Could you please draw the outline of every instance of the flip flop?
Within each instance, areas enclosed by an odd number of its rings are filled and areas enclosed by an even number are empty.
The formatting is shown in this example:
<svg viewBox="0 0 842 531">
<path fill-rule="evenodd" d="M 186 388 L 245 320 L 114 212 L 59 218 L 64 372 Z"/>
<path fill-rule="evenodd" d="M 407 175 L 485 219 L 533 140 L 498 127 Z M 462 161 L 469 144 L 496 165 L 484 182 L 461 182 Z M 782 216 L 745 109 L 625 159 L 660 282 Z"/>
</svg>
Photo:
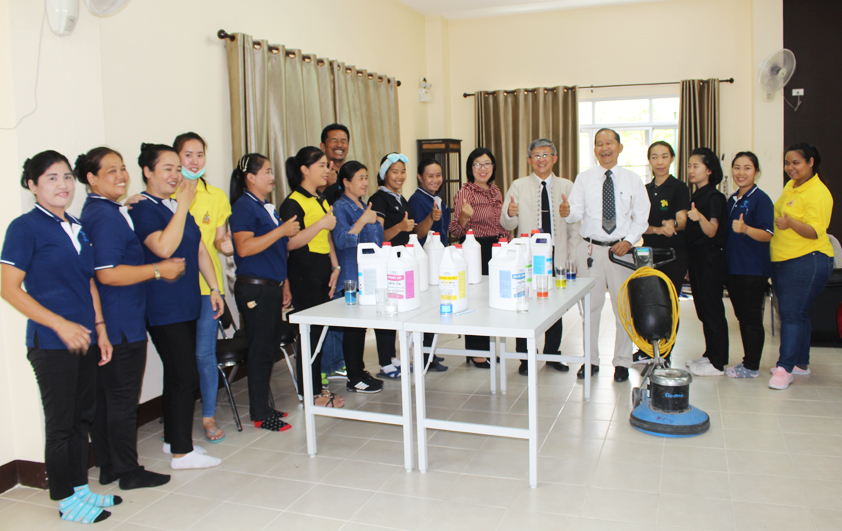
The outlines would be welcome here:
<svg viewBox="0 0 842 531">
<path fill-rule="evenodd" d="M 209 443 L 214 444 L 222 442 L 226 437 L 224 433 L 222 437 L 216 439 L 211 439 L 211 437 L 215 435 L 222 430 L 218 426 L 217 429 L 212 432 L 209 430 L 205 429 L 206 437 Z"/>
</svg>

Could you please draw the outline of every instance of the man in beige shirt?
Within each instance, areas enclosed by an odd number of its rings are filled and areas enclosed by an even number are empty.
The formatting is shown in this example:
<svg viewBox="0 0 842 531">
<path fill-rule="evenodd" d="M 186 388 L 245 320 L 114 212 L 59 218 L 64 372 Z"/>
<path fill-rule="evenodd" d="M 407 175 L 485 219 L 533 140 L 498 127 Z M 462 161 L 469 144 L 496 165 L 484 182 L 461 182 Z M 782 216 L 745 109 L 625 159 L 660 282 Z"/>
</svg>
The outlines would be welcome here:
<svg viewBox="0 0 842 531">
<path fill-rule="evenodd" d="M 533 171 L 530 175 L 514 181 L 507 192 L 500 218 L 501 225 L 508 230 L 516 230 L 518 234 L 531 234 L 532 229 L 540 229 L 545 233 L 552 235 L 554 247 L 554 265 L 562 265 L 567 260 L 575 259 L 578 243 L 581 238 L 578 233 L 579 224 L 568 224 L 559 216 L 559 207 L 574 185 L 569 180 L 554 176 L 552 168 L 558 160 L 556 148 L 549 139 L 537 139 L 530 144 L 528 163 Z M 562 334 L 562 320 L 560 319 L 546 331 L 543 354 L 560 354 L 560 346 Z M 560 362 L 548 362 L 547 365 L 565 373 L 569 368 L 567 364 Z M 519 337 L 516 341 L 516 352 L 526 352 L 526 340 Z M 521 361 L 520 374 L 527 374 L 526 361 Z"/>
</svg>

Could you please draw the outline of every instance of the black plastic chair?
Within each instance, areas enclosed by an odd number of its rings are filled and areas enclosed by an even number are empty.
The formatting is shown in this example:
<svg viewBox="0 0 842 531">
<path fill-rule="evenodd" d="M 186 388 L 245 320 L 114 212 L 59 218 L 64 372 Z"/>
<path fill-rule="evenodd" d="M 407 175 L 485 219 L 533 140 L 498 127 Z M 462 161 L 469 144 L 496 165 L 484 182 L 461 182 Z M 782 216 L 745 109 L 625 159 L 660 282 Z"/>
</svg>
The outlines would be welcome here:
<svg viewBox="0 0 842 531">
<path fill-rule="evenodd" d="M 247 361 L 248 353 L 248 342 L 244 336 L 245 332 L 236 326 L 228 305 L 224 302 L 224 311 L 218 324 L 222 339 L 217 339 L 216 352 L 218 369 L 221 375 L 227 392 L 238 431 L 242 431 L 242 426 L 230 384 L 234 379 L 240 365 Z M 225 330 L 233 327 L 234 333 L 231 338 L 227 337 Z M 224 369 L 231 367 L 230 375 L 226 376 Z"/>
</svg>

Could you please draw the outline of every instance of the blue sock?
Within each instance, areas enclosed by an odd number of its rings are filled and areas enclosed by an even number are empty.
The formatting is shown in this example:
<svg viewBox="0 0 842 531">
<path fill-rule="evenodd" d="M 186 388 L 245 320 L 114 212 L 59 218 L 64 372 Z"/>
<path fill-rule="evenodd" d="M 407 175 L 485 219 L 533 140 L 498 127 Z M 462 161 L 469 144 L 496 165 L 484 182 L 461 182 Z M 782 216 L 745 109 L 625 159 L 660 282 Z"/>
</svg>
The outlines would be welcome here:
<svg viewBox="0 0 842 531">
<path fill-rule="evenodd" d="M 84 502 L 78 493 L 59 501 L 59 509 L 62 520 L 80 523 L 89 524 L 101 521 L 111 515 L 108 511 L 104 511 L 100 508 Z"/>
<path fill-rule="evenodd" d="M 102 495 L 94 494 L 89 488 L 88 484 L 87 484 L 73 488 L 75 492 L 74 496 L 78 496 L 83 502 L 100 508 L 109 507 L 120 504 L 122 501 L 122 497 L 111 495 Z"/>
</svg>

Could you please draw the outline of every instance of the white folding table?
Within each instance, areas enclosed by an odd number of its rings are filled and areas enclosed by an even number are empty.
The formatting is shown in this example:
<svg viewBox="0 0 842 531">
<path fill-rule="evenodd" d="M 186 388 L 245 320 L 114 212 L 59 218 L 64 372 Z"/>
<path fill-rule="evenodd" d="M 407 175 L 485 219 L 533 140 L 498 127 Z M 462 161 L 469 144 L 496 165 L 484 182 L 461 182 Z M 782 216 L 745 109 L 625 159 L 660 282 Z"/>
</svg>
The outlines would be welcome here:
<svg viewBox="0 0 842 531">
<path fill-rule="evenodd" d="M 527 339 L 528 387 L 528 429 L 433 419 L 426 418 L 424 370 L 415 370 L 417 411 L 419 470 L 426 473 L 427 465 L 427 428 L 512 438 L 529 439 L 529 481 L 533 488 L 537 486 L 537 359 L 570 362 L 583 362 L 585 367 L 584 391 L 586 401 L 590 396 L 590 365 L 589 361 L 590 343 L 590 295 L 595 283 L 594 279 L 582 278 L 567 283 L 567 288 L 560 290 L 550 290 L 547 299 L 531 299 L 529 312 L 522 313 L 493 309 L 488 306 L 488 279 L 484 277 L 483 282 L 469 292 L 469 308 L 475 310 L 468 314 L 442 317 L 437 308 L 430 309 L 416 316 L 408 317 L 403 324 L 403 330 L 413 334 L 415 367 L 422 367 L 422 339 L 424 333 L 489 336 L 493 343 L 497 338 L 518 337 Z M 580 300 L 584 300 L 584 356 L 537 355 L 536 340 Z M 523 356 L 509 353 L 509 357 Z"/>
<path fill-rule="evenodd" d="M 406 333 L 403 329 L 404 321 L 428 311 L 434 307 L 438 308 L 439 298 L 438 288 L 432 285 L 429 290 L 421 293 L 421 308 L 390 316 L 377 314 L 375 306 L 353 305 L 345 304 L 343 297 L 309 309 L 289 314 L 289 322 L 299 324 L 300 329 L 305 420 L 308 454 L 314 457 L 317 453 L 315 415 L 397 425 L 403 426 L 405 466 L 407 471 L 412 471 L 412 433 L 411 382 L 409 371 L 401 370 L 402 415 L 398 415 L 318 406 L 314 406 L 314 391 L 312 387 L 312 346 L 310 342 L 310 327 L 314 325 L 323 325 L 333 327 L 370 328 L 396 331 L 400 346 L 397 355 L 403 367 L 409 367 L 408 349 L 410 344 Z"/>
</svg>

